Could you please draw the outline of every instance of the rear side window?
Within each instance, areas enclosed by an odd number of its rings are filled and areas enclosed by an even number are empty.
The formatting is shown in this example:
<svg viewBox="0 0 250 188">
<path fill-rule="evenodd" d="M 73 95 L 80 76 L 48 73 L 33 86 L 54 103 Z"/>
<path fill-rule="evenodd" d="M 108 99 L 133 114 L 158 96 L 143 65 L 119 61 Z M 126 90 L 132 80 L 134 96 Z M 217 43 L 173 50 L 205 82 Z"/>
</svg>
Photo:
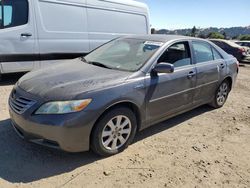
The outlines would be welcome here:
<svg viewBox="0 0 250 188">
<path fill-rule="evenodd" d="M 217 41 L 211 41 L 218 46 L 223 49 L 227 48 L 226 47 L 223 42 Z"/>
<path fill-rule="evenodd" d="M 179 42 L 170 46 L 159 59 L 158 62 L 159 63 L 163 62 L 170 63 L 174 65 L 174 67 L 180 67 L 188 65 L 192 64 L 191 63 L 191 57 L 190 50 L 188 42 Z"/>
<path fill-rule="evenodd" d="M 221 55 L 216 49 L 212 47 L 212 49 L 214 60 L 223 59 Z"/>
<path fill-rule="evenodd" d="M 242 46 L 245 46 L 250 47 L 250 43 L 243 43 Z"/>
<path fill-rule="evenodd" d="M 195 53 L 196 63 L 201 63 L 211 61 L 214 59 L 211 47 L 208 43 L 203 42 L 199 42 L 195 41 L 196 42 L 192 42 L 194 51 Z"/>
<path fill-rule="evenodd" d="M 26 24 L 28 21 L 28 1 L 26 0 L 0 0 L 0 29 L 1 29 L 18 26 Z"/>
</svg>

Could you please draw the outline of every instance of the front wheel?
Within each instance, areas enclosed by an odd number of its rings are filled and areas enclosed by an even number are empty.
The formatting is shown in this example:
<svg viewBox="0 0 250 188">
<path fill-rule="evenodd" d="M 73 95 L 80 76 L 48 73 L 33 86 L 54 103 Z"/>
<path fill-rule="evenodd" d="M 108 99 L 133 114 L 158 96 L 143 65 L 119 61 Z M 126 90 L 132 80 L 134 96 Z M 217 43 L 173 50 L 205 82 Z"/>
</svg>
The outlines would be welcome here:
<svg viewBox="0 0 250 188">
<path fill-rule="evenodd" d="M 214 107 L 215 108 L 221 108 L 225 103 L 228 97 L 228 95 L 230 91 L 230 86 L 228 81 L 226 80 L 224 81 L 223 81 L 217 90 L 214 98 L 212 103 L 210 105 Z"/>
<path fill-rule="evenodd" d="M 130 109 L 122 107 L 118 107 L 120 108 L 115 108 L 109 111 L 102 116 L 95 126 L 92 133 L 91 138 L 91 147 L 94 152 L 102 156 L 110 156 L 118 153 L 122 151 L 133 141 L 136 131 L 137 127 L 137 123 L 136 118 L 134 114 Z"/>
</svg>

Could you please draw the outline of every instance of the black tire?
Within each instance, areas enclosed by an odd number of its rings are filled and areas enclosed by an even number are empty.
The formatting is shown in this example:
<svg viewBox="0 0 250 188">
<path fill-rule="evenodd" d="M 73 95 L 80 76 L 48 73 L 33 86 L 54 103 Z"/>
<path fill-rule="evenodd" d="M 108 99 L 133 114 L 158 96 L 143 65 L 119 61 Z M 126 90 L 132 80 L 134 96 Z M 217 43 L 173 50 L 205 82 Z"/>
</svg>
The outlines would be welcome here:
<svg viewBox="0 0 250 188">
<path fill-rule="evenodd" d="M 113 155 L 114 155 L 121 152 L 128 147 L 129 144 L 131 144 L 135 136 L 137 128 L 137 123 L 135 115 L 129 108 L 123 107 L 116 107 L 106 112 L 98 121 L 95 125 L 92 131 L 91 138 L 91 148 L 93 152 L 99 155 L 106 157 Z M 125 133 L 120 133 L 119 134 L 119 130 L 112 131 L 115 129 L 111 129 L 109 125 L 111 121 L 114 126 L 111 126 L 114 128 L 119 127 L 118 124 L 122 127 L 124 125 L 128 122 L 128 124 L 122 128 L 121 129 L 120 131 L 129 130 L 130 132 L 129 134 Z M 111 147 L 113 146 L 113 142 L 117 144 L 121 143 L 120 144 L 119 148 L 112 149 Z M 120 140 L 121 136 L 125 138 L 126 142 L 122 144 Z M 110 135 L 103 137 L 104 133 L 105 130 L 106 134 L 108 132 L 112 132 L 110 137 Z M 118 123 L 118 118 L 121 118 L 120 123 Z M 108 143 L 109 142 L 111 143 L 105 145 L 104 143 Z M 112 140 L 114 141 L 110 141 L 110 139 Z M 116 138 L 114 137 L 117 136 Z M 109 149 L 107 148 L 110 147 Z"/>
<path fill-rule="evenodd" d="M 209 105 L 215 108 L 219 108 L 223 107 L 228 97 L 230 90 L 230 86 L 231 88 L 229 81 L 225 80 L 219 85 L 218 89 L 217 89 L 213 100 Z M 222 88 L 225 87 L 227 88 L 226 91 L 222 91 Z M 222 100 L 219 99 L 219 98 L 219 96 L 224 97 L 220 99 Z M 223 96 L 222 96 L 222 92 L 224 93 Z"/>
</svg>

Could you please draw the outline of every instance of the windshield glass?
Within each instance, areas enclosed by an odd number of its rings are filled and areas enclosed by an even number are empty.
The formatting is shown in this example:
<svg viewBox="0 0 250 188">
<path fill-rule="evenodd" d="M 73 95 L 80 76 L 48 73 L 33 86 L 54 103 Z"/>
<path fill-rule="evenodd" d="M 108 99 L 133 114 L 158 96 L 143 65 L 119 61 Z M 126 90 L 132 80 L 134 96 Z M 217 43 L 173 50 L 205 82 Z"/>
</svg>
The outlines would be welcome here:
<svg viewBox="0 0 250 188">
<path fill-rule="evenodd" d="M 129 71 L 133 72 L 139 70 L 147 61 L 147 60 L 164 44 L 160 42 L 141 40 L 143 39 L 130 39 L 126 38 L 128 39 L 118 39 L 110 42 L 93 51 L 93 52 L 83 58 L 87 61 L 87 62 L 96 65 L 102 65 L 102 67 L 121 70 L 125 71 Z"/>
</svg>

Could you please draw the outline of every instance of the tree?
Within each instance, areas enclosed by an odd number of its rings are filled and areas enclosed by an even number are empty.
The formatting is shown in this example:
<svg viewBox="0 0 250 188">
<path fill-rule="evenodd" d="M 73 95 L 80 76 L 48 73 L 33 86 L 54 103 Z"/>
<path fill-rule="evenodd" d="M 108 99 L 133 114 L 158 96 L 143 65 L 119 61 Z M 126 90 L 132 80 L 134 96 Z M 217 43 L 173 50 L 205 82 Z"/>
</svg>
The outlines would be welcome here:
<svg viewBox="0 0 250 188">
<path fill-rule="evenodd" d="M 232 39 L 235 40 L 239 38 L 239 36 L 233 36 Z"/>
<path fill-rule="evenodd" d="M 201 38 L 205 39 L 206 37 L 206 35 L 202 33 L 201 33 L 197 36 L 200 38 Z"/>
<path fill-rule="evenodd" d="M 225 31 L 223 33 L 224 39 L 227 39 L 227 35 Z"/>
<path fill-rule="evenodd" d="M 196 36 L 197 30 L 195 26 L 194 26 L 191 31 L 191 36 L 194 37 Z"/>
<path fill-rule="evenodd" d="M 212 32 L 210 33 L 209 33 L 207 37 L 211 39 L 225 39 L 224 35 L 220 34 L 222 33 L 216 32 Z"/>
<path fill-rule="evenodd" d="M 242 41 L 245 40 L 250 40 L 250 35 L 241 35 L 237 38 Z"/>
</svg>

